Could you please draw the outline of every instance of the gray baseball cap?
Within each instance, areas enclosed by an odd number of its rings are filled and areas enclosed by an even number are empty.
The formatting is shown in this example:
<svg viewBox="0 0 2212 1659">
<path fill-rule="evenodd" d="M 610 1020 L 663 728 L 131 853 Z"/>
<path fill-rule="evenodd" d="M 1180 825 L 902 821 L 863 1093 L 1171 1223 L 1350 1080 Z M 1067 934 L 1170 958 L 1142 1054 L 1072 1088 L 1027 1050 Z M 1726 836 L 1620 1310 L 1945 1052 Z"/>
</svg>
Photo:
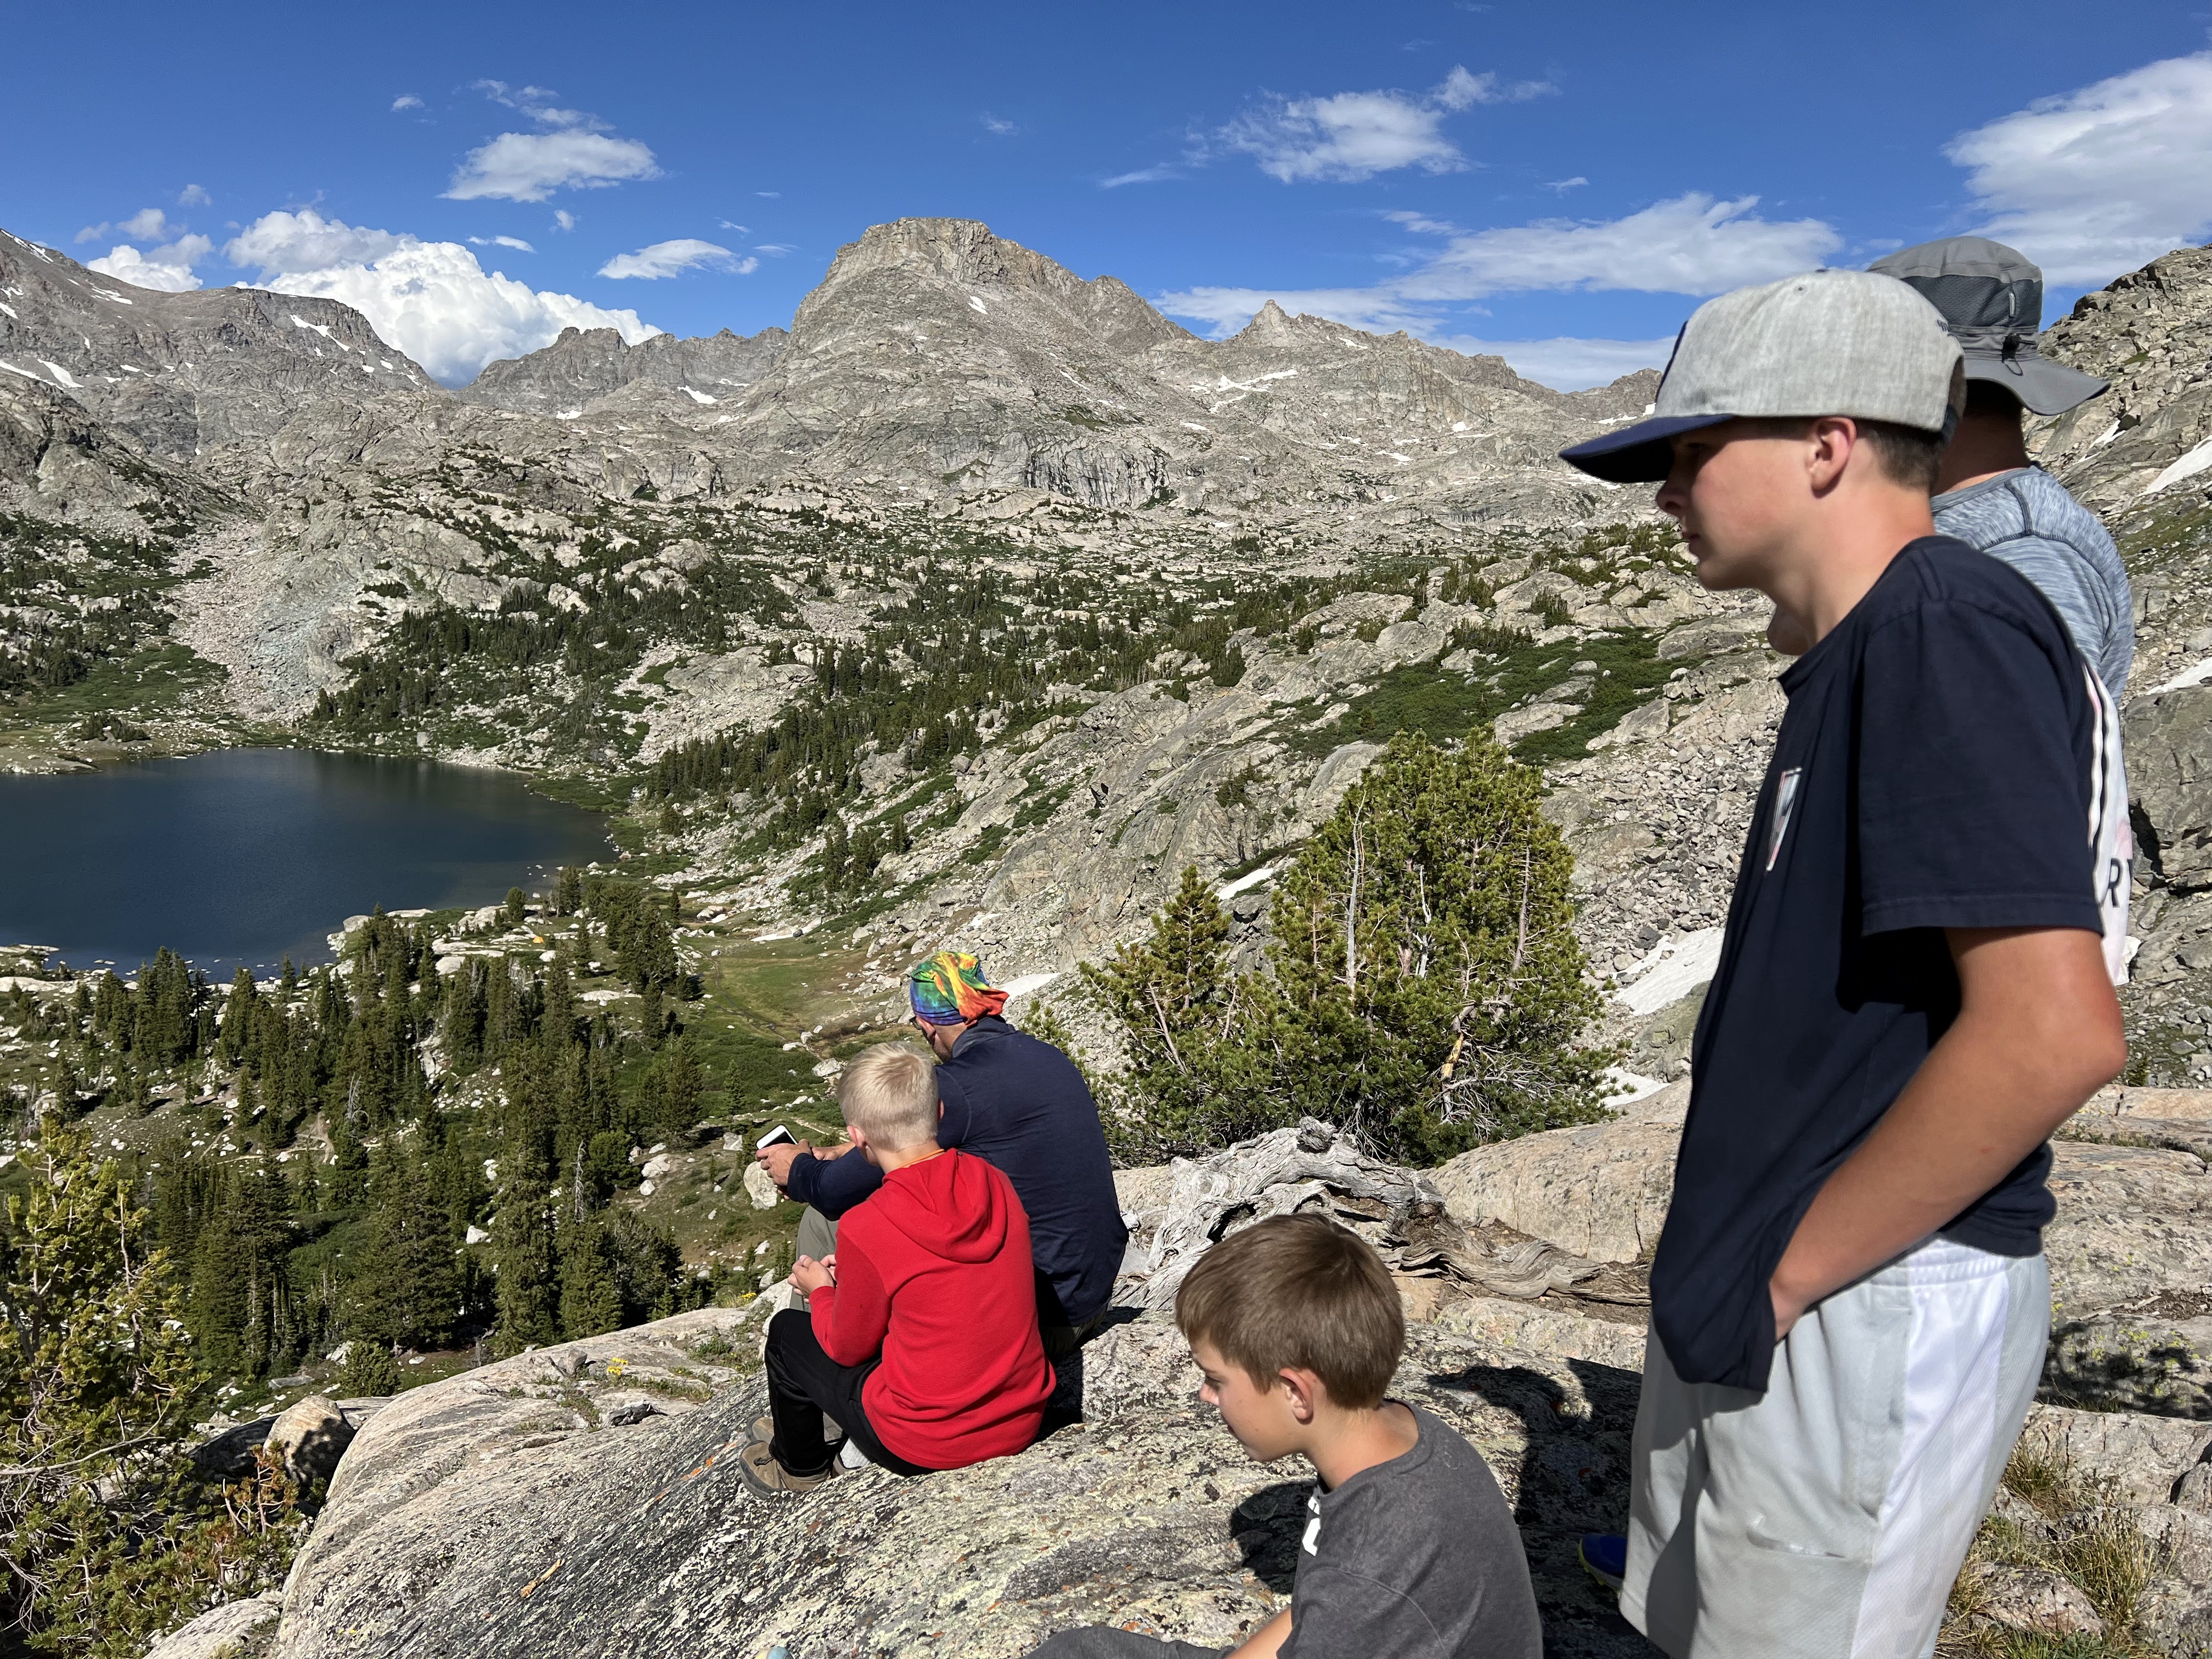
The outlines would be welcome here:
<svg viewBox="0 0 2212 1659">
<path fill-rule="evenodd" d="M 1662 482 L 1672 464 L 1672 440 L 1681 433 L 1742 417 L 1844 416 L 1948 434 L 1964 402 L 1960 349 L 1934 307 L 1904 284 L 1864 271 L 1820 270 L 1725 294 L 1700 307 L 1681 330 L 1649 416 L 1625 428 L 1560 451 L 1560 458 L 1594 477 L 1613 483 Z"/>
<path fill-rule="evenodd" d="M 2028 410 L 2040 416 L 2056 416 L 2106 392 L 2110 383 L 2039 356 L 2033 342 L 2041 323 L 2043 283 L 2039 268 L 2010 246 L 1979 237 L 1962 236 L 1927 242 L 1884 257 L 1869 270 L 1903 281 L 1933 303 L 1964 349 L 1966 379 L 2001 385 Z"/>
</svg>

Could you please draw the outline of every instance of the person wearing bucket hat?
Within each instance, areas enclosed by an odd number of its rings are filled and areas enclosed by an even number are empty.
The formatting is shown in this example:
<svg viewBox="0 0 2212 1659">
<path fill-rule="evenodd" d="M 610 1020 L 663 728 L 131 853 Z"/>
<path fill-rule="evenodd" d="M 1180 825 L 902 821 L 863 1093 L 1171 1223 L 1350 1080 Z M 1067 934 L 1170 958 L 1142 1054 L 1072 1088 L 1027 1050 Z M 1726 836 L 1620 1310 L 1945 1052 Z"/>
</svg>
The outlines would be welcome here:
<svg viewBox="0 0 2212 1659">
<path fill-rule="evenodd" d="M 903 980 L 910 1021 L 938 1056 L 937 1080 L 942 1105 L 939 1144 L 981 1158 L 1008 1176 L 1027 1216 L 1035 1261 L 1040 1328 L 1048 1358 L 1063 1361 L 1102 1326 L 1127 1241 L 1097 1106 L 1079 1071 L 1060 1049 L 1017 1030 L 1002 1017 L 1009 993 L 990 984 L 976 957 L 942 949 L 914 967 Z M 756 1158 L 789 1197 L 807 1205 L 797 1244 L 800 1252 L 819 1261 L 835 1249 L 836 1219 L 881 1186 L 881 1171 L 845 1151 L 788 1143 L 760 1150 Z"/>
<path fill-rule="evenodd" d="M 1693 1038 L 1692 1089 L 1651 1276 L 1651 1326 L 1633 1441 L 1627 1537 L 1584 1540 L 1584 1563 L 1618 1583 L 1621 1613 L 1674 1659 L 1820 1659 L 1924 1654 L 2039 1384 L 2049 1321 L 2047 1136 L 2125 1062 L 2118 1000 L 2125 929 L 2124 805 L 2111 769 L 2117 713 L 2051 605 L 2017 571 L 1935 531 L 1929 499 L 1944 439 L 1965 398 L 1961 347 L 1913 289 L 1872 272 L 1822 270 L 1720 296 L 1690 318 L 1647 421 L 1563 453 L 1596 477 L 1661 482 L 1656 505 L 1679 520 L 1704 586 L 1763 592 L 1777 608 L 1771 636 L 1798 656 L 1778 682 L 1787 702 L 1747 834 L 1720 955 Z"/>
<path fill-rule="evenodd" d="M 2109 383 L 2041 356 L 2034 342 L 2041 323 L 2043 286 L 2040 270 L 2016 250 L 1985 238 L 1962 236 L 1924 243 L 1887 256 L 1869 269 L 1902 281 L 1934 305 L 1963 350 L 1967 400 L 1957 433 L 1942 456 L 1933 506 L 1936 527 L 2016 568 L 2049 599 L 2114 697 L 2124 693 L 2133 656 L 2132 597 L 2125 566 L 2101 523 L 2027 456 L 2023 434 L 2025 415 L 2057 416 L 2106 392 Z"/>
</svg>

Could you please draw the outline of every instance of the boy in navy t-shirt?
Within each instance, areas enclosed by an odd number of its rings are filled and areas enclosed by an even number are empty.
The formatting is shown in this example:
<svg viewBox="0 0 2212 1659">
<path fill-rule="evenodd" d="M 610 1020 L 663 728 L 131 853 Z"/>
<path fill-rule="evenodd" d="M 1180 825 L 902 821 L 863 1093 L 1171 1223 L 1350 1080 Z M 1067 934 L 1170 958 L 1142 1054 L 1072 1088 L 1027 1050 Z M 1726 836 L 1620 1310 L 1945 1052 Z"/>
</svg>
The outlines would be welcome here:
<svg viewBox="0 0 2212 1659">
<path fill-rule="evenodd" d="M 1933 531 L 1929 486 L 1963 397 L 1960 352 L 1932 307 L 1903 284 L 1865 272 L 1820 271 L 1722 296 L 1690 319 L 1648 421 L 1564 453 L 1569 461 L 1610 481 L 1663 480 L 1656 504 L 1680 520 L 1705 586 L 1761 591 L 1777 607 L 1772 636 L 1802 651 L 1780 683 L 1790 701 L 1759 800 L 1693 1051 L 1694 1090 L 1652 1278 L 1653 1304 L 1621 1592 L 1622 1612 L 1676 1659 L 1916 1656 L 1930 1650 L 1950 1588 L 2034 1395 L 2048 1327 L 2046 1137 L 2125 1062 L 2118 1005 L 2129 869 L 2114 710 L 2049 602 L 2014 570 Z"/>
</svg>

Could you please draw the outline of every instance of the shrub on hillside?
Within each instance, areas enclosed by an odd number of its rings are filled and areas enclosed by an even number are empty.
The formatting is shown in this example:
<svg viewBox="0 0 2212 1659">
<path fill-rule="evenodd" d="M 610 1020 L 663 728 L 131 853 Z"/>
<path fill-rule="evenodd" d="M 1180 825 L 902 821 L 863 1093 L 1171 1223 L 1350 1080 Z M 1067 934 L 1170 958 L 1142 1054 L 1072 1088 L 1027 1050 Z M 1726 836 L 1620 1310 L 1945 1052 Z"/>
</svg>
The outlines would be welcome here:
<svg viewBox="0 0 2212 1659">
<path fill-rule="evenodd" d="M 1578 1042 L 1601 1006 L 1572 932 L 1571 855 L 1539 809 L 1540 777 L 1482 732 L 1449 750 L 1416 733 L 1394 738 L 1299 856 L 1275 893 L 1266 971 L 1238 975 L 1229 963 L 1228 921 L 1209 886 L 1191 870 L 1145 940 L 1121 949 L 1104 968 L 1085 968 L 1086 981 L 1117 1024 L 1129 1061 L 1112 1103 L 1117 1151 L 1131 1162 L 1204 1152 L 1309 1115 L 1344 1125 L 1382 1155 L 1418 1164 L 1437 1162 L 1476 1144 L 1601 1117 L 1602 1071 L 1616 1056 Z"/>
</svg>

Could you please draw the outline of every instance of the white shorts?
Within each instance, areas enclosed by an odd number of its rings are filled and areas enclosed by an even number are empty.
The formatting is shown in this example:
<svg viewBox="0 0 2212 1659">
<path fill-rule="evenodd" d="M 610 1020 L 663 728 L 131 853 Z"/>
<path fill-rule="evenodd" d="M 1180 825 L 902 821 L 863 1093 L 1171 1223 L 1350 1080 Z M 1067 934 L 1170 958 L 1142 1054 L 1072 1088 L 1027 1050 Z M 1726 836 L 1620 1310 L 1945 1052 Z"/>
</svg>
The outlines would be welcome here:
<svg viewBox="0 0 2212 1659">
<path fill-rule="evenodd" d="M 1923 1659 L 1932 1650 L 1951 1586 L 1995 1492 L 2039 1382 L 2050 1316 L 2048 1273 L 2043 1257 L 2002 1257 L 1937 1237 L 1817 1305 L 1777 1348 L 1766 1393 L 1680 1381 L 1655 1333 L 1649 1343 L 1632 1450 L 1633 1485 L 1622 1613 L 1674 1659 Z"/>
</svg>

